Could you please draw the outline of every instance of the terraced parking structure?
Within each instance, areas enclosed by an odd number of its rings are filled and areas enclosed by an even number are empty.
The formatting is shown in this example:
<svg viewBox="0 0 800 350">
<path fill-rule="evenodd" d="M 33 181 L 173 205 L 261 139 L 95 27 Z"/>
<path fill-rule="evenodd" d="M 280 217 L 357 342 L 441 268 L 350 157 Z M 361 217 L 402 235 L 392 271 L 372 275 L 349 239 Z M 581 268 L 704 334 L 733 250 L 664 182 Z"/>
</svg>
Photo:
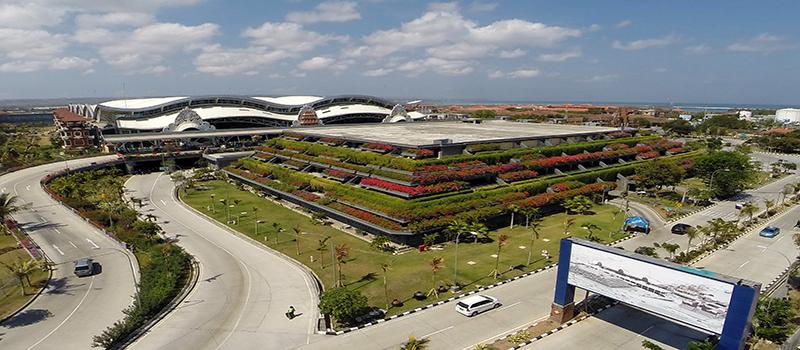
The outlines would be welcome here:
<svg viewBox="0 0 800 350">
<path fill-rule="evenodd" d="M 505 149 L 436 158 L 418 159 L 414 150 L 388 144 L 358 143 L 328 138 L 309 138 L 303 135 L 288 134 L 282 137 L 270 140 L 251 158 L 243 159 L 226 169 L 231 176 L 239 181 L 333 217 L 371 233 L 382 234 L 413 241 L 415 235 L 439 231 L 455 219 L 470 222 L 488 222 L 509 214 L 511 208 L 541 208 L 546 212 L 559 211 L 559 202 L 577 195 L 585 195 L 597 199 L 613 187 L 618 175 L 631 175 L 639 165 L 654 159 L 672 159 L 687 167 L 692 165 L 688 159 L 696 154 L 684 149 L 682 143 L 651 136 L 611 138 L 574 143 Z M 439 152 L 432 148 L 429 153 Z"/>
<path fill-rule="evenodd" d="M 368 297 L 370 305 L 386 308 L 381 264 L 388 264 L 387 282 L 389 300 L 397 299 L 403 302 L 403 306 L 390 308 L 388 314 L 396 314 L 435 301 L 434 295 L 422 301 L 411 298 L 416 291 L 427 293 L 432 287 L 445 286 L 453 283 L 455 245 L 451 242 L 444 243 L 424 252 L 415 249 L 396 255 L 376 249 L 365 240 L 326 225 L 316 224 L 311 218 L 224 181 L 215 180 L 196 184 L 194 188 L 181 193 L 182 201 L 221 223 L 239 221 L 227 224 L 232 229 L 240 232 L 303 263 L 314 271 L 327 289 L 334 285 L 332 250 L 334 246 L 346 246 L 350 252 L 341 267 L 346 287 L 357 289 Z M 570 236 L 587 238 L 590 232 L 582 227 L 589 223 L 597 225 L 592 233 L 600 242 L 609 242 L 626 236 L 619 229 L 625 216 L 614 206 L 596 205 L 591 210 L 591 215 L 570 215 L 559 213 L 544 217 L 541 223 L 539 239 L 530 247 L 531 232 L 524 227 L 524 218 L 518 218 L 518 224 L 512 229 L 507 227 L 487 233 L 489 238 L 479 243 L 463 237 L 459 246 L 459 282 L 465 284 L 464 291 L 534 270 L 554 262 L 546 260 L 540 253 L 546 249 L 554 260 L 558 255 L 558 241 L 566 236 L 564 225 L 568 218 L 575 220 L 568 229 Z M 509 237 L 500 254 L 498 280 L 488 274 L 494 269 L 498 244 L 496 239 L 502 234 Z M 430 264 L 434 257 L 442 257 L 445 265 L 436 275 L 436 285 L 433 281 Z M 534 251 L 532 264 L 526 265 L 530 248 Z M 444 292 L 438 298 L 448 298 L 452 293 Z M 234 207 L 227 207 L 220 203 L 220 198 Z M 283 229 L 276 234 L 275 222 Z M 325 237 L 330 237 L 323 246 L 319 243 Z M 257 219 L 263 222 L 256 227 Z"/>
</svg>

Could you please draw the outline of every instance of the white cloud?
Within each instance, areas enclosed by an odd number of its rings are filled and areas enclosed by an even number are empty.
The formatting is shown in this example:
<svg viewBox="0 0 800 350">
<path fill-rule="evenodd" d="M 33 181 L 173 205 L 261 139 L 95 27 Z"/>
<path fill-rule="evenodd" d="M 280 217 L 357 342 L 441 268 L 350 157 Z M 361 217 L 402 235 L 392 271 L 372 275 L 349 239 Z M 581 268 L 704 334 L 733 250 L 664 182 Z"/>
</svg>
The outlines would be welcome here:
<svg viewBox="0 0 800 350">
<path fill-rule="evenodd" d="M 500 58 L 504 58 L 509 59 L 521 57 L 526 55 L 527 51 L 520 49 L 514 49 L 512 50 L 504 50 L 500 51 L 498 55 Z"/>
<path fill-rule="evenodd" d="M 302 70 L 318 70 L 327 68 L 334 64 L 336 61 L 335 59 L 328 57 L 318 56 L 311 58 L 302 62 L 297 67 Z"/>
<path fill-rule="evenodd" d="M 559 53 L 542 54 L 538 56 L 538 61 L 549 62 L 562 62 L 574 58 L 580 57 L 582 54 L 581 48 L 574 48 L 567 51 Z"/>
<path fill-rule="evenodd" d="M 268 69 L 270 65 L 283 59 L 291 57 L 290 52 L 270 49 L 264 47 L 232 48 L 225 48 L 219 45 L 213 45 L 203 49 L 201 53 L 195 58 L 194 63 L 196 69 L 201 72 L 219 76 L 233 75 L 238 74 L 256 74 L 263 70 Z"/>
<path fill-rule="evenodd" d="M 618 75 L 614 74 L 608 74 L 604 75 L 597 75 L 584 79 L 578 81 L 585 82 L 607 82 L 616 81 L 619 77 Z"/>
<path fill-rule="evenodd" d="M 737 52 L 745 52 L 766 53 L 784 50 L 793 48 L 796 46 L 790 43 L 786 38 L 766 33 L 762 33 L 755 37 L 745 40 L 733 43 L 726 48 L 730 51 Z"/>
<path fill-rule="evenodd" d="M 78 70 L 87 70 L 94 65 L 97 61 L 96 59 L 86 59 L 73 56 L 68 57 L 62 57 L 53 59 L 49 63 L 49 68 L 56 70 L 69 70 L 73 69 Z"/>
<path fill-rule="evenodd" d="M 32 29 L 56 25 L 61 23 L 66 12 L 64 9 L 46 6 L 45 4 L 39 4 L 32 2 L 26 2 L 24 3 L 0 3 L 0 25 L 7 28 Z"/>
<path fill-rule="evenodd" d="M 567 28 L 555 26 L 548 26 L 542 23 L 537 23 L 516 19 L 498 21 L 483 27 L 477 27 L 472 29 L 472 36 L 476 42 L 498 45 L 517 45 L 524 44 L 528 46 L 541 47 L 551 46 L 568 38 L 580 36 L 581 32 L 576 29 Z"/>
<path fill-rule="evenodd" d="M 0 53 L 13 60 L 20 59 L 39 60 L 39 59 L 52 57 L 61 53 L 66 44 L 64 35 L 52 34 L 47 31 L 39 29 L 33 30 L 4 28 L 0 28 Z"/>
<path fill-rule="evenodd" d="M 259 46 L 264 46 L 291 52 L 302 52 L 309 51 L 321 46 L 334 42 L 346 42 L 349 37 L 324 34 L 305 30 L 300 24 L 294 23 L 278 23 L 266 22 L 259 27 L 253 28 L 247 28 L 243 33 L 244 36 L 251 39 L 254 45 Z"/>
<path fill-rule="evenodd" d="M 601 25 L 597 24 L 592 24 L 587 30 L 587 31 L 592 32 L 596 32 L 602 30 L 603 27 Z"/>
<path fill-rule="evenodd" d="M 313 10 L 306 12 L 291 12 L 286 15 L 286 21 L 290 22 L 301 23 L 332 22 L 343 22 L 361 19 L 361 16 L 357 9 L 357 3 L 352 1 L 325 1 L 317 5 Z"/>
<path fill-rule="evenodd" d="M 459 6 L 457 2 L 433 2 L 428 5 L 427 11 L 432 12 L 459 12 L 460 10 Z"/>
<path fill-rule="evenodd" d="M 666 36 L 657 38 L 642 39 L 633 41 L 627 43 L 623 43 L 619 41 L 614 41 L 612 45 L 613 48 L 623 50 L 638 50 L 650 48 L 657 48 L 666 46 L 674 44 L 678 42 L 678 39 L 675 35 L 671 34 Z"/>
<path fill-rule="evenodd" d="M 507 73 L 500 70 L 495 70 L 488 73 L 488 78 L 493 79 L 506 78 L 513 79 L 517 79 L 532 78 L 541 75 L 540 70 L 528 68 L 524 68 L 513 71 Z"/>
<path fill-rule="evenodd" d="M 426 49 L 426 53 L 430 56 L 446 59 L 468 59 L 484 57 L 488 54 L 491 49 L 486 46 L 476 45 L 472 45 L 464 43 L 457 43 L 457 44 L 435 47 L 433 47 Z"/>
<path fill-rule="evenodd" d="M 428 57 L 430 58 L 409 61 L 400 65 L 395 70 L 403 72 L 410 76 L 415 76 L 428 71 L 431 71 L 441 75 L 454 76 L 466 75 L 474 71 L 474 68 L 471 62 L 462 60 L 449 60 L 433 57 Z"/>
<path fill-rule="evenodd" d="M 664 73 L 668 71 L 668 69 L 664 67 L 660 67 L 655 69 L 655 72 L 660 73 Z"/>
<path fill-rule="evenodd" d="M 140 27 L 155 22 L 155 17 L 151 14 L 147 13 L 125 12 L 112 12 L 114 13 L 96 14 L 81 14 L 76 17 L 76 22 L 79 28 L 89 28 L 124 27 Z"/>
<path fill-rule="evenodd" d="M 361 74 L 364 76 L 371 77 L 378 77 L 387 75 L 393 71 L 391 69 L 383 68 L 376 68 L 378 69 L 373 69 L 365 71 Z"/>
<path fill-rule="evenodd" d="M 697 44 L 699 45 L 688 46 L 683 49 L 684 53 L 694 55 L 700 55 L 709 53 L 713 50 L 708 46 L 704 44 Z"/>
<path fill-rule="evenodd" d="M 624 20 L 623 20 L 617 23 L 616 26 L 618 28 L 624 28 L 630 26 L 632 23 L 632 21 L 628 19 Z"/>
</svg>

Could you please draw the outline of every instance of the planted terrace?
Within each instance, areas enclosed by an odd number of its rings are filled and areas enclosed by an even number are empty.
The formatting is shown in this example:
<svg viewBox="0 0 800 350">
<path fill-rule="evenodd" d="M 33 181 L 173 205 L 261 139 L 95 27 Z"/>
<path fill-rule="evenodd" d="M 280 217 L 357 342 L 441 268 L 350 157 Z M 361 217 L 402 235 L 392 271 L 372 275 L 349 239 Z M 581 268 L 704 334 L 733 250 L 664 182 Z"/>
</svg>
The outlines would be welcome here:
<svg viewBox="0 0 800 350">
<path fill-rule="evenodd" d="M 588 195 L 601 193 L 611 188 L 617 174 L 630 175 L 638 165 L 655 158 L 668 157 L 684 160 L 693 154 L 685 154 L 681 143 L 654 137 L 623 137 L 618 139 L 600 140 L 564 145 L 497 150 L 442 158 L 414 159 L 419 150 L 403 149 L 381 144 L 354 144 L 333 139 L 296 139 L 278 138 L 270 140 L 250 159 L 244 159 L 227 169 L 233 175 L 305 201 L 313 207 L 355 218 L 379 231 L 391 234 L 412 234 L 441 229 L 454 219 L 469 221 L 484 221 L 506 214 L 511 206 L 551 208 L 565 199 L 580 194 Z"/>
</svg>

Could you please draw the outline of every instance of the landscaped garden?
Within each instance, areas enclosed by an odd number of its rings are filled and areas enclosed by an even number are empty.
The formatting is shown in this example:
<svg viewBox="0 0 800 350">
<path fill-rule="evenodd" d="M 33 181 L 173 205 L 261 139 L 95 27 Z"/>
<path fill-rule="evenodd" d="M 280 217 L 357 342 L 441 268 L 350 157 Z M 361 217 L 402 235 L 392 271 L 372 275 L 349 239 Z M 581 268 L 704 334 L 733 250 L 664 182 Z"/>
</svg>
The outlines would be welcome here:
<svg viewBox="0 0 800 350">
<path fill-rule="evenodd" d="M 48 277 L 48 272 L 39 261 L 32 259 L 28 252 L 20 246 L 12 231 L 6 228 L 0 222 L 0 319 L 7 316 L 29 301 L 46 282 Z"/>
<path fill-rule="evenodd" d="M 441 299 L 451 295 L 447 287 L 454 283 L 455 244 L 451 242 L 431 245 L 424 253 L 416 249 L 393 255 L 382 244 L 375 244 L 336 229 L 226 182 L 216 180 L 197 184 L 180 194 L 183 201 L 220 222 L 233 222 L 229 226 L 299 261 L 314 270 L 327 290 L 336 286 L 338 281 L 349 289 L 357 290 L 367 297 L 370 305 L 384 308 L 396 298 L 403 305 L 389 308 L 389 314 L 395 314 L 437 300 L 433 294 L 422 301 L 412 298 L 415 292 L 420 291 L 426 294 L 433 288 L 442 287 Z M 619 232 L 624 216 L 617 208 L 605 205 L 596 205 L 582 214 L 559 213 L 543 217 L 538 225 L 539 236 L 531 247 L 532 230 L 525 227 L 526 216 L 517 214 L 515 228 L 506 227 L 493 231 L 482 231 L 477 239 L 462 233 L 458 250 L 458 280 L 466 290 L 531 271 L 554 262 L 558 255 L 558 241 L 567 236 L 593 239 L 602 242 L 608 242 L 624 237 L 625 233 Z M 432 262 L 441 257 L 434 275 Z M 550 260 L 542 256 L 542 250 L 549 252 Z M 496 265 L 499 274 L 496 279 L 492 273 Z M 504 241 L 497 258 L 499 241 Z M 386 280 L 387 293 L 384 293 L 384 276 Z M 529 251 L 532 258 L 528 266 Z M 333 270 L 341 271 L 341 276 Z"/>
</svg>

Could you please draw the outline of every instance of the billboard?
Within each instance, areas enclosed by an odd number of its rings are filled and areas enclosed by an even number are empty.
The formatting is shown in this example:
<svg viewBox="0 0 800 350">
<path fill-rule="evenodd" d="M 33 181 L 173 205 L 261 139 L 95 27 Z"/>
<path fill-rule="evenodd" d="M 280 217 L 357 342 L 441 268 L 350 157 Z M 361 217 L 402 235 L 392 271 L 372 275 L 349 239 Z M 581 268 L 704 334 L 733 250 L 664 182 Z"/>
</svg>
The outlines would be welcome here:
<svg viewBox="0 0 800 350">
<path fill-rule="evenodd" d="M 568 284 L 621 301 L 626 304 L 717 334 L 722 332 L 735 284 L 729 281 L 714 278 L 715 274 L 688 267 L 636 258 L 622 251 L 616 252 L 614 248 L 588 246 L 576 241 L 572 245 L 569 265 Z"/>
</svg>

